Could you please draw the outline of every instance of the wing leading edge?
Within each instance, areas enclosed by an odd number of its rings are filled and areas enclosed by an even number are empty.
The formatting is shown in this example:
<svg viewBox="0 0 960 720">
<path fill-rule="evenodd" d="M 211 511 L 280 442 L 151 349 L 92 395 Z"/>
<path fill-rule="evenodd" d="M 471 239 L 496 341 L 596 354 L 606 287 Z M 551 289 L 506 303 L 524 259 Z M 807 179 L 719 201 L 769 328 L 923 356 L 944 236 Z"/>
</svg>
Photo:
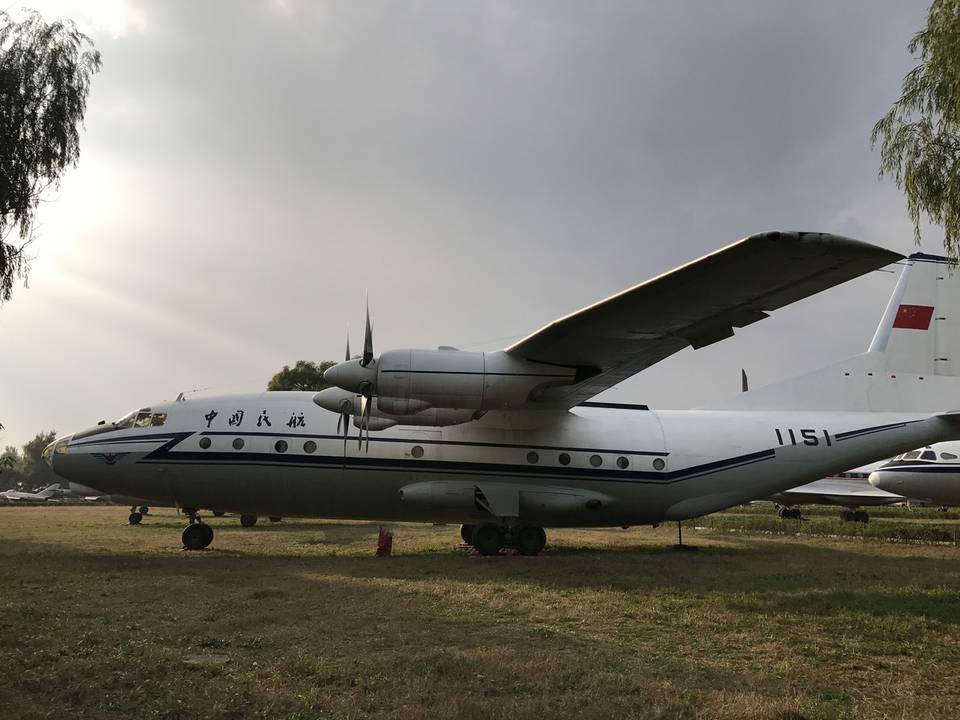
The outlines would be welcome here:
<svg viewBox="0 0 960 720">
<path fill-rule="evenodd" d="M 688 346 L 698 349 L 732 336 L 735 328 L 741 328 L 767 317 L 769 312 L 904 258 L 899 254 L 867 243 L 832 234 L 803 232 L 770 232 L 753 235 L 548 324 L 505 350 L 512 356 L 546 364 L 577 368 L 578 383 L 547 387 L 530 400 L 538 406 L 573 407 Z"/>
</svg>

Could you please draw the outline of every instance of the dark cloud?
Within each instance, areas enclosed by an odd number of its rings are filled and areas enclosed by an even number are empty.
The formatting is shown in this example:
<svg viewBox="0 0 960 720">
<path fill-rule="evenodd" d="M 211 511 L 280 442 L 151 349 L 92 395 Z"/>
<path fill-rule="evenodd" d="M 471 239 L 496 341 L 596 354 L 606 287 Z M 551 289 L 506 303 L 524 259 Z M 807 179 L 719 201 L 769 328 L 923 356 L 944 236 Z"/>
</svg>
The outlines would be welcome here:
<svg viewBox="0 0 960 720">
<path fill-rule="evenodd" d="M 877 158 L 868 147 L 869 128 L 891 103 L 911 62 L 904 47 L 924 19 L 926 2 L 455 3 L 440 1 L 408 3 L 152 3 L 136 7 L 143 23 L 117 36 L 92 29 L 105 60 L 91 97 L 80 167 L 65 182 L 59 201 L 44 209 L 49 234 L 40 241 L 32 286 L 0 311 L 0 331 L 21 350 L 0 369 L 23 379 L 1 408 L 9 442 L 52 424 L 64 429 L 193 387 L 259 388 L 279 365 L 302 357 L 339 358 L 347 323 L 358 340 L 364 293 L 369 289 L 379 347 L 448 344 L 493 348 L 571 310 L 758 230 L 802 228 L 846 233 L 905 251 L 912 247 L 902 199 L 876 176 Z M 766 380 L 863 349 L 886 299 L 891 277 L 876 275 L 788 309 L 730 342 L 697 353 L 687 352 L 610 392 L 612 396 L 677 407 L 699 404 L 736 390 L 740 365 Z M 57 374 L 56 396 L 36 392 Z"/>
</svg>

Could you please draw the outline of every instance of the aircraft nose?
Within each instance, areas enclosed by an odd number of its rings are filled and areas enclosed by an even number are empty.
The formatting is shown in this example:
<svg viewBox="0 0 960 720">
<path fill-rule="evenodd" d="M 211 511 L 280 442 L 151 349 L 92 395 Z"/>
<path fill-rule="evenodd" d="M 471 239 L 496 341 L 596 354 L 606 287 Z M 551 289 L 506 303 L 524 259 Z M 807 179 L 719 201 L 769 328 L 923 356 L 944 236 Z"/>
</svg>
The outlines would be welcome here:
<svg viewBox="0 0 960 720">
<path fill-rule="evenodd" d="M 56 468 L 54 462 L 56 456 L 66 454 L 68 442 L 72 438 L 72 434 L 57 439 L 45 447 L 41 455 L 43 461 L 52 469 L 56 472 Z"/>
<path fill-rule="evenodd" d="M 895 478 L 895 473 L 886 472 L 878 470 L 871 473 L 868 478 L 868 482 L 876 488 L 890 492 L 895 492 L 895 488 L 898 484 Z"/>
</svg>

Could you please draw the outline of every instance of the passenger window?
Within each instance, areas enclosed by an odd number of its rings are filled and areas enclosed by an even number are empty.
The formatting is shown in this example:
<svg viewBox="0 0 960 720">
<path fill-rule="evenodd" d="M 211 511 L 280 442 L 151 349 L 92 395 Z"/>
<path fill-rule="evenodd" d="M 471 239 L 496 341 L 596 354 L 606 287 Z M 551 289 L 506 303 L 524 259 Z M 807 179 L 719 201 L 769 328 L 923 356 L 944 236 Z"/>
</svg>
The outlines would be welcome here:
<svg viewBox="0 0 960 720">
<path fill-rule="evenodd" d="M 134 426 L 138 428 L 144 428 L 149 426 L 151 421 L 151 413 L 148 411 L 141 411 L 137 414 Z"/>
<path fill-rule="evenodd" d="M 941 459 L 948 460 L 954 460 L 959 458 L 956 454 L 946 452 L 942 452 L 940 455 Z"/>
<path fill-rule="evenodd" d="M 151 426 L 159 427 L 164 425 L 167 417 L 167 413 L 153 413 L 151 420 Z"/>
<path fill-rule="evenodd" d="M 903 455 L 903 460 L 912 460 L 916 459 L 920 457 L 921 453 L 920 451 L 912 451 Z"/>
<path fill-rule="evenodd" d="M 921 455 L 921 459 L 928 460 L 936 460 L 936 453 L 932 451 L 924 451 Z"/>
</svg>

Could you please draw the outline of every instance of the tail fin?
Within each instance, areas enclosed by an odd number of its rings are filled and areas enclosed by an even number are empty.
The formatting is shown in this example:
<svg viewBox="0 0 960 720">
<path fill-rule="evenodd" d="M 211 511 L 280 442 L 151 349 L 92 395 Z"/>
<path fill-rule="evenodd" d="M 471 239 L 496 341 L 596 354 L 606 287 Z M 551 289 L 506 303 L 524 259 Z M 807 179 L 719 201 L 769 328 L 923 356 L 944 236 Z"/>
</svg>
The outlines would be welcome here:
<svg viewBox="0 0 960 720">
<path fill-rule="evenodd" d="M 726 409 L 766 409 L 931 412 L 960 407 L 960 273 L 954 273 L 946 257 L 915 253 L 902 263 L 902 270 L 867 352 L 805 375 L 745 392 L 721 406 Z"/>
</svg>

